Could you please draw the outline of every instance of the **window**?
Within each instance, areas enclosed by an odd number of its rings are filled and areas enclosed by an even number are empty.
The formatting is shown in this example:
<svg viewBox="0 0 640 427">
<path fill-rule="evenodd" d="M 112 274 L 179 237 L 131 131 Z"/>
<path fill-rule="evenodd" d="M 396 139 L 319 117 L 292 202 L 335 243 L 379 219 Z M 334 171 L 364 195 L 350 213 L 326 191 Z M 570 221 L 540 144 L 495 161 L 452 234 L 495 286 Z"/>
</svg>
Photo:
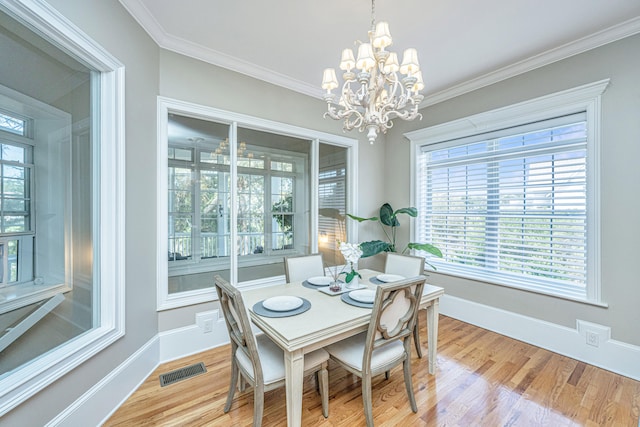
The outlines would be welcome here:
<svg viewBox="0 0 640 427">
<path fill-rule="evenodd" d="M 284 257 L 324 251 L 321 241 L 326 234 L 321 218 L 329 197 L 334 196 L 333 204 L 342 211 L 342 233 L 355 240 L 355 229 L 347 230 L 344 224 L 344 211 L 356 208 L 347 196 L 354 193 L 355 182 L 351 177 L 357 150 L 354 140 L 177 101 L 160 99 L 159 117 L 160 129 L 159 137 L 164 150 L 159 150 L 159 182 L 165 182 L 158 199 L 159 223 L 163 225 L 159 232 L 159 277 L 166 277 L 166 282 L 160 280 L 158 292 L 159 310 L 216 299 L 212 278 L 218 274 L 243 287 L 279 283 L 284 279 Z M 330 171 L 339 174 L 325 183 L 322 177 Z M 335 192 L 329 193 L 329 185 Z"/>
<path fill-rule="evenodd" d="M 168 162 L 169 276 L 184 274 L 186 265 L 192 271 L 209 271 L 211 267 L 221 263 L 220 258 L 231 256 L 231 228 L 230 219 L 231 175 L 229 137 L 222 139 L 200 137 L 187 139 L 188 143 L 184 144 L 169 137 Z M 237 194 L 238 256 L 254 255 L 256 259 L 276 255 L 280 257 L 306 245 L 306 233 L 298 237 L 295 231 L 295 218 L 304 215 L 304 208 L 297 200 L 304 200 L 305 167 L 308 155 L 241 141 L 238 145 L 237 176 Z M 175 122 L 190 123 L 197 119 L 173 115 L 168 122 L 170 126 Z M 207 122 L 200 127 L 222 128 L 226 132 L 226 126 Z M 302 140 L 297 142 L 308 150 L 311 142 Z M 258 132 L 252 131 L 246 135 L 261 136 Z"/>
<path fill-rule="evenodd" d="M 22 136 L 26 136 L 26 125 L 27 121 L 24 119 L 13 113 L 6 113 L 0 112 L 0 130 L 14 134 Z"/>
<path fill-rule="evenodd" d="M 597 146 L 596 133 L 588 129 L 598 129 L 597 101 L 559 109 L 555 114 L 543 111 L 519 117 L 520 124 L 514 124 L 507 108 L 501 111 L 503 122 L 493 122 L 495 128 L 482 132 L 459 132 L 453 139 L 441 134 L 434 143 L 418 144 L 416 155 L 416 197 L 420 211 L 415 232 L 419 241 L 427 241 L 442 249 L 443 259 L 433 260 L 439 271 L 473 279 L 531 290 L 578 300 L 599 300 L 599 283 L 596 272 L 598 263 L 597 170 Z M 561 105 L 563 97 L 559 96 L 554 100 Z M 478 124 L 478 116 L 468 121 Z M 536 102 L 527 104 L 533 111 Z"/>
<path fill-rule="evenodd" d="M 25 121 L 14 118 L 8 115 L 1 115 L 5 119 L 0 121 L 0 288 L 21 283 L 25 283 L 34 279 L 33 275 L 34 225 L 32 219 L 32 192 L 33 148 L 31 144 L 15 142 L 3 135 L 3 131 L 12 134 L 18 134 L 22 137 Z M 12 123 L 8 130 L 4 125 L 8 123 Z"/>
<path fill-rule="evenodd" d="M 0 5 L 0 56 L 12 58 L 3 68 L 0 90 L 0 323 L 11 326 L 0 331 L 0 417 L 124 335 L 124 162 L 120 161 L 124 151 L 123 98 L 124 71 L 122 65 L 52 9 L 22 2 L 4 1 Z"/>
</svg>

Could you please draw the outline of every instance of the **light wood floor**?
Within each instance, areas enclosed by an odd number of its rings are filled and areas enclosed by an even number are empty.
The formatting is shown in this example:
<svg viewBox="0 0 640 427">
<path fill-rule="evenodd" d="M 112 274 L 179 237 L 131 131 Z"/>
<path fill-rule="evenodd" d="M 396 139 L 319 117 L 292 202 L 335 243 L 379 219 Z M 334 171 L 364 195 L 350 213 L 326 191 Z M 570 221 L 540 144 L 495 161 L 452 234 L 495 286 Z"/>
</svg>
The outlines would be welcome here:
<svg viewBox="0 0 640 427">
<path fill-rule="evenodd" d="M 444 316 L 440 316 L 438 350 L 438 368 L 435 376 L 428 375 L 426 363 L 427 343 L 423 342 L 424 359 L 412 358 L 413 382 L 419 411 L 414 415 L 407 401 L 401 366 L 392 371 L 389 381 L 383 375 L 373 380 L 373 411 L 377 426 L 626 426 L 637 427 L 640 408 L 640 382 L 577 361 Z M 253 391 L 237 392 L 230 413 L 223 414 L 230 372 L 230 346 L 218 348 L 160 366 L 107 422 L 105 426 L 246 426 L 252 425 Z M 302 426 L 364 426 L 360 380 L 331 362 L 330 367 L 330 416 L 326 420 L 321 413 L 321 403 L 312 377 L 305 378 Z M 286 426 L 286 412 L 284 388 L 266 393 L 263 426 Z M 157 375 L 201 361 L 206 365 L 207 373 L 161 388 Z M 424 324 L 420 336 L 427 337 Z"/>
</svg>

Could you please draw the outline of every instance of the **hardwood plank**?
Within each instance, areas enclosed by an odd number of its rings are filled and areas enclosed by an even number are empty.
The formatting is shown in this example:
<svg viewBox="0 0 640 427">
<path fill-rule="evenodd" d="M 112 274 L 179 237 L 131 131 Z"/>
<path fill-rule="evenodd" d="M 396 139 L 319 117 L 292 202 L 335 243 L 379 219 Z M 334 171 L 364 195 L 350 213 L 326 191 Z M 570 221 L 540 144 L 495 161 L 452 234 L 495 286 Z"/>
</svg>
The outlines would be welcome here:
<svg viewBox="0 0 640 427">
<path fill-rule="evenodd" d="M 412 412 L 407 400 L 401 367 L 393 370 L 388 381 L 383 375 L 373 379 L 373 411 L 376 426 L 620 426 L 638 427 L 640 409 L 640 382 L 604 370 L 444 316 L 439 317 L 438 368 L 435 376 L 429 375 L 426 358 L 412 357 L 413 382 L 418 408 L 417 415 Z M 125 426 L 252 426 L 253 394 L 251 389 L 236 393 L 230 413 L 223 413 L 230 373 L 230 346 L 223 346 L 218 348 L 160 366 L 114 414 L 104 425 L 108 427 Z M 323 417 L 320 397 L 313 377 L 305 377 L 303 387 L 302 425 L 313 427 L 341 426 L 350 427 L 364 426 L 360 380 L 335 364 L 329 363 L 329 419 Z M 265 393 L 264 426 L 286 426 L 286 412 L 284 388 Z M 157 375 L 201 361 L 206 365 L 207 373 L 161 388 Z M 426 337 L 426 325 L 422 324 L 420 333 Z M 424 355 L 429 343 L 422 342 Z"/>
</svg>

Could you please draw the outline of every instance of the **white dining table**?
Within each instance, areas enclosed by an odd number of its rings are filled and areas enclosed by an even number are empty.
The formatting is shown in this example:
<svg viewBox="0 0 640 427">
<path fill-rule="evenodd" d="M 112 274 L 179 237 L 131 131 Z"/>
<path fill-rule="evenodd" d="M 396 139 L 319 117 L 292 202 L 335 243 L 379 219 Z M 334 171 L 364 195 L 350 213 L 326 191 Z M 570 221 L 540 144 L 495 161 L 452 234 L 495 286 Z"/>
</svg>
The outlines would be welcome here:
<svg viewBox="0 0 640 427">
<path fill-rule="evenodd" d="M 299 282 L 241 291 L 252 321 L 261 330 L 284 351 L 287 422 L 289 427 L 301 427 L 304 362 L 304 355 L 310 352 L 367 330 L 371 315 L 371 309 L 352 306 L 342 301 L 340 295 L 328 295 L 316 289 L 305 287 Z M 445 293 L 443 288 L 425 284 L 420 306 L 427 310 L 428 346 L 428 372 L 434 375 L 437 347 L 438 311 L 439 298 Z M 277 318 L 261 316 L 251 309 L 254 305 L 268 298 L 283 295 L 295 296 L 306 299 L 312 304 L 308 311 L 294 316 Z M 362 278 L 358 281 L 373 290 L 376 286 L 371 280 L 381 272 L 366 269 L 360 271 Z"/>
</svg>

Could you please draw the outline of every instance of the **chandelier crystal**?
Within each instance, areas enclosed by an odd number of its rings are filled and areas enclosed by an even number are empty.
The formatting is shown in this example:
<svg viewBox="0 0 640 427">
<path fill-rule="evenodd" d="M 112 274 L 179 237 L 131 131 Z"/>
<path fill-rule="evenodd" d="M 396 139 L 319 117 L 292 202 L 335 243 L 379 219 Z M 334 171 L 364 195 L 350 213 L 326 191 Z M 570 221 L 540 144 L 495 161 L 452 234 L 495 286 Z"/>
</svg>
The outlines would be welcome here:
<svg viewBox="0 0 640 427">
<path fill-rule="evenodd" d="M 324 115 L 336 120 L 344 120 L 343 130 L 348 131 L 356 128 L 362 133 L 366 128 L 368 141 L 373 144 L 379 132 L 384 133 L 393 126 L 392 119 L 399 118 L 407 121 L 423 117 L 417 110 L 424 97 L 419 93 L 424 87 L 416 50 L 411 48 L 405 50 L 402 63 L 398 64 L 398 55 L 385 49 L 392 44 L 392 39 L 387 21 L 375 23 L 375 0 L 372 0 L 372 18 L 371 29 L 368 33 L 369 43 L 359 43 L 357 58 L 354 58 L 353 50 L 348 48 L 343 50 L 339 69 L 344 70 L 342 89 L 337 102 L 332 90 L 339 86 L 335 71 L 332 67 L 324 70 L 322 87 L 326 92 L 323 97 L 327 104 L 328 110 Z"/>
</svg>

